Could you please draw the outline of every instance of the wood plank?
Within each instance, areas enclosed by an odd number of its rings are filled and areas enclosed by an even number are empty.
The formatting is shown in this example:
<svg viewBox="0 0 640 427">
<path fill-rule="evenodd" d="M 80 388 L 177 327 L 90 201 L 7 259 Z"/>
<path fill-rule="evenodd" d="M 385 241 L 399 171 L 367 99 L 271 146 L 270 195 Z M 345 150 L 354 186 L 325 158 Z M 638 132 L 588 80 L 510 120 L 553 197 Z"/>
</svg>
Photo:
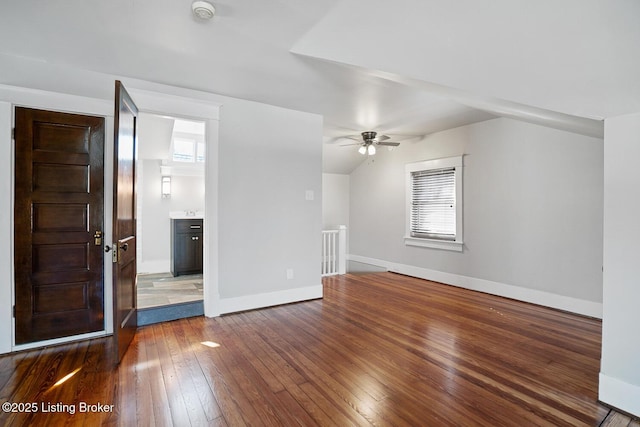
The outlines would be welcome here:
<svg viewBox="0 0 640 427">
<path fill-rule="evenodd" d="M 145 399 L 150 399 L 153 413 L 154 426 L 171 426 L 171 413 L 168 399 L 159 359 L 158 351 L 152 328 L 147 327 L 137 330 L 140 335 L 140 341 L 144 343 L 144 358 L 137 371 L 141 374 L 148 384 L 149 396 Z"/>
<path fill-rule="evenodd" d="M 609 414 L 605 419 L 601 425 L 601 427 L 628 427 L 631 422 L 631 418 L 628 416 L 617 412 L 612 410 Z"/>
<path fill-rule="evenodd" d="M 223 414 L 225 420 L 229 425 L 238 426 L 248 425 L 245 419 L 254 420 L 259 420 L 258 415 L 248 402 L 244 401 L 242 394 L 236 391 L 239 387 L 233 377 L 228 374 L 222 355 L 222 346 L 213 348 L 203 345 L 196 353 L 197 360 Z M 200 318 L 186 319 L 192 328 L 190 336 L 196 341 L 202 343 L 219 343 L 226 340 L 227 334 L 223 332 L 217 318 L 207 322 L 203 325 Z"/>
<path fill-rule="evenodd" d="M 184 356 L 189 353 L 189 345 L 182 347 L 178 337 L 182 332 L 179 324 L 172 324 L 168 323 L 158 324 L 156 328 L 161 327 L 164 340 L 169 350 L 170 358 L 167 362 L 173 366 L 173 370 L 168 371 L 169 375 L 175 375 L 179 389 L 179 393 L 183 399 L 188 417 L 187 419 L 179 418 L 174 418 L 175 424 L 184 424 L 189 421 L 191 425 L 204 425 L 208 421 L 207 416 L 198 396 L 198 389 L 194 384 L 190 375 L 188 362 Z"/>
<path fill-rule="evenodd" d="M 138 411 L 138 405 L 142 403 L 136 389 L 136 366 L 139 361 L 139 348 L 140 344 L 138 338 L 134 337 L 123 359 L 119 368 L 115 372 L 114 394 L 111 401 L 115 406 L 115 411 L 117 414 L 117 425 L 122 426 L 130 425 L 136 422 Z"/>
<path fill-rule="evenodd" d="M 193 424 L 212 421 L 220 417 L 222 413 L 210 388 L 204 377 L 195 353 L 202 346 L 201 342 L 195 341 L 192 336 L 187 333 L 190 328 L 188 324 L 178 322 L 171 326 L 178 349 L 182 350 L 177 352 L 182 357 L 183 368 L 180 373 L 181 386 L 189 390 L 193 390 L 203 412 L 204 418 L 199 421 L 194 421 L 192 414 L 193 410 L 188 411 Z M 194 400 L 191 405 L 198 405 Z M 166 324 L 162 326 L 170 326 Z"/>
<path fill-rule="evenodd" d="M 171 415 L 171 424 L 178 425 L 183 424 L 188 426 L 189 418 L 187 408 L 183 395 L 180 392 L 180 388 L 178 380 L 178 375 L 171 359 L 171 349 L 166 341 L 164 332 L 161 324 L 152 326 L 153 338 L 157 347 L 158 362 L 164 385 L 167 395 L 168 405 Z"/>
</svg>

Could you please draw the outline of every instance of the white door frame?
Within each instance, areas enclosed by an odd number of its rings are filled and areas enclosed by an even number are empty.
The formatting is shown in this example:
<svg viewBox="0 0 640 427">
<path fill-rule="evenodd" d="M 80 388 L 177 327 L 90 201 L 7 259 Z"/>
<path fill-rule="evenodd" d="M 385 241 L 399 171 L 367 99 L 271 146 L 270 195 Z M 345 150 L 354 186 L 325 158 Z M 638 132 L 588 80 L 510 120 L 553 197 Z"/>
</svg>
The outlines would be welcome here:
<svg viewBox="0 0 640 427">
<path fill-rule="evenodd" d="M 208 317 L 213 317 L 219 315 L 218 251 L 218 173 L 218 137 L 220 104 L 183 97 L 136 89 L 135 86 L 128 85 L 128 91 L 141 113 L 169 116 L 179 118 L 200 120 L 206 123 L 205 136 L 206 140 L 205 161 L 205 190 L 204 237 L 203 272 L 203 286 L 204 314 Z"/>
<path fill-rule="evenodd" d="M 14 177 L 15 169 L 13 134 L 15 107 L 21 107 L 105 117 L 105 160 L 108 147 L 113 144 L 113 132 L 108 131 L 113 128 L 113 103 L 104 100 L 4 85 L 0 85 L 0 181 L 4 184 L 0 185 L 0 205 L 4 207 L 0 212 L 0 282 L 0 322 L 11 327 L 0 328 L 0 354 L 80 339 L 103 336 L 109 331 L 101 331 L 69 337 L 19 345 L 15 345 L 15 320 L 13 316 L 13 306 L 15 302 L 14 245 Z M 108 329 L 112 326 L 111 293 L 105 292 L 105 325 Z M 109 162 L 105 161 L 105 190 L 107 190 L 107 168 Z M 110 218 L 108 213 L 105 217 L 105 228 Z M 107 285 L 105 276 L 104 286 L 106 291 Z M 105 204 L 105 214 L 108 208 Z"/>
</svg>

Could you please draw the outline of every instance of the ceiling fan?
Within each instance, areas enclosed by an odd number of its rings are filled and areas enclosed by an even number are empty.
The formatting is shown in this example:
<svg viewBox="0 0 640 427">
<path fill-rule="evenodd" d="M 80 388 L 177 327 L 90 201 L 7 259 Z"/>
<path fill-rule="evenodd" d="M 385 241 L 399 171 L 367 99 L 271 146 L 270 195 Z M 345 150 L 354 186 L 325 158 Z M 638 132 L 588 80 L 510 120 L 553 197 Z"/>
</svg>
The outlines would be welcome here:
<svg viewBox="0 0 640 427">
<path fill-rule="evenodd" d="M 399 145 L 401 143 L 389 141 L 390 137 L 386 135 L 379 135 L 374 131 L 366 131 L 361 133 L 361 135 L 347 136 L 344 138 L 352 139 L 360 142 L 349 144 L 343 144 L 340 146 L 345 146 L 360 145 L 359 152 L 361 154 L 375 155 L 376 151 L 376 145 L 381 146 L 387 146 L 394 147 Z"/>
</svg>

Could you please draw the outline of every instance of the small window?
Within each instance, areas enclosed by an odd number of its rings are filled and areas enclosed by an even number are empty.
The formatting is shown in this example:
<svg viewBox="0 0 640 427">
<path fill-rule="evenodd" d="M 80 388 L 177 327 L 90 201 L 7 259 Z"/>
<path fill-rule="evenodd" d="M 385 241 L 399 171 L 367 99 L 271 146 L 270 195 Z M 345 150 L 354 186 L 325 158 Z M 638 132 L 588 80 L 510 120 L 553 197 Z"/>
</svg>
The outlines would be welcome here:
<svg viewBox="0 0 640 427">
<path fill-rule="evenodd" d="M 196 122 L 179 119 L 175 119 L 172 135 L 172 159 L 174 162 L 191 163 L 205 163 L 205 122 Z"/>
<path fill-rule="evenodd" d="M 410 237 L 429 238 L 447 240 L 455 240 L 456 230 L 455 211 L 456 207 L 455 192 L 455 168 L 440 169 L 411 172 L 411 189 L 412 193 L 411 202 Z"/>
<path fill-rule="evenodd" d="M 456 157 L 432 160 L 408 164 L 406 167 L 407 181 L 407 233 L 404 240 L 407 245 L 419 246 L 462 251 L 462 156 Z"/>
<path fill-rule="evenodd" d="M 173 138 L 173 161 L 180 162 L 194 162 L 195 156 L 195 141 L 191 139 Z"/>
</svg>

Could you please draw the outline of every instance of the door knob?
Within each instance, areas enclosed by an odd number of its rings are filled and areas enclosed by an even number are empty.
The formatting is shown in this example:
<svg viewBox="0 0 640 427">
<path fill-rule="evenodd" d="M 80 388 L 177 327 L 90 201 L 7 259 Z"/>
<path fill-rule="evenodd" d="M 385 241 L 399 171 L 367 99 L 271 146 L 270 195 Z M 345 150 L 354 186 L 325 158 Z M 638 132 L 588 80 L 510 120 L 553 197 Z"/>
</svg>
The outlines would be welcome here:
<svg viewBox="0 0 640 427">
<path fill-rule="evenodd" d="M 124 251 L 127 251 L 128 247 L 128 243 L 125 243 L 121 245 L 118 247 Z"/>
</svg>

